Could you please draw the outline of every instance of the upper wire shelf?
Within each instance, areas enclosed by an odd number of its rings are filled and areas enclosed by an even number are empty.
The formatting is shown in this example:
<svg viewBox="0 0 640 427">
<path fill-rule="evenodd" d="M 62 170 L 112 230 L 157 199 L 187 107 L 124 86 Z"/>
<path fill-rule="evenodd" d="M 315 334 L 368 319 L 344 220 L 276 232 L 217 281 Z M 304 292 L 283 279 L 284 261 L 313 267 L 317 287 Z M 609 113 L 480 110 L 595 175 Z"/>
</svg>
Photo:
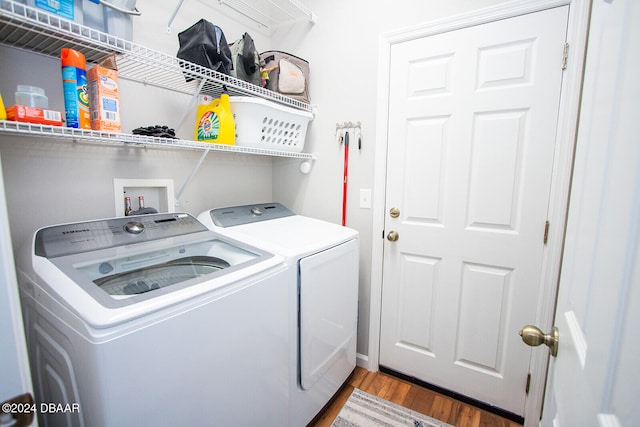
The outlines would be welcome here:
<svg viewBox="0 0 640 427">
<path fill-rule="evenodd" d="M 310 105 L 229 76 L 104 33 L 11 0 L 0 0 L 0 44 L 9 46 L 53 57 L 59 57 L 60 50 L 65 46 L 83 53 L 88 63 L 96 63 L 106 55 L 116 52 L 119 77 L 137 82 L 191 95 L 201 93 L 219 97 L 225 87 L 230 95 L 255 96 L 304 111 L 312 112 Z M 26 135 L 53 138 L 58 140 L 146 148 L 167 148 L 205 150 L 305 159 L 315 159 L 315 154 L 299 153 L 184 140 L 86 130 L 9 121 L 0 121 L 0 134 Z"/>
<path fill-rule="evenodd" d="M 292 22 L 297 22 L 305 20 L 311 23 L 316 23 L 316 15 L 307 7 L 301 2 L 297 0 L 219 0 L 220 3 L 229 7 L 263 27 L 270 29 Z"/>
<path fill-rule="evenodd" d="M 291 23 L 306 21 L 315 24 L 317 18 L 315 14 L 299 0 L 217 0 L 220 4 L 228 7 L 262 27 L 270 30 Z M 185 0 L 178 0 L 177 4 L 169 19 L 167 26 L 167 31 L 171 33 L 171 25 L 183 4 Z"/>
<path fill-rule="evenodd" d="M 119 77 L 166 89 L 191 95 L 201 93 L 219 97 L 225 87 L 230 95 L 255 96 L 311 113 L 313 108 L 308 104 L 221 73 L 212 70 L 110 35 L 11 0 L 0 0 L 0 44 L 34 52 L 53 57 L 59 57 L 61 48 L 68 47 L 83 53 L 88 63 L 96 63 L 106 55 L 115 52 L 117 56 L 118 71 Z"/>
</svg>

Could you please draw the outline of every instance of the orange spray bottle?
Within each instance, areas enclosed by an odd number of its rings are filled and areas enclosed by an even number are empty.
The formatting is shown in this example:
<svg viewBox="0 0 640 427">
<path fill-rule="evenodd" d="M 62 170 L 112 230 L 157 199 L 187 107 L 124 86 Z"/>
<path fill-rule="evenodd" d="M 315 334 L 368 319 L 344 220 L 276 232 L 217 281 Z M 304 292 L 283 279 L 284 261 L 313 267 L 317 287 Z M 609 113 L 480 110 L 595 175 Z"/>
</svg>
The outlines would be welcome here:
<svg viewBox="0 0 640 427">
<path fill-rule="evenodd" d="M 86 129 L 91 129 L 89 106 L 89 98 L 87 89 L 86 66 L 85 56 L 82 53 L 69 48 L 63 48 L 61 51 L 61 60 L 64 100 L 65 104 L 66 126 L 68 127 Z"/>
</svg>

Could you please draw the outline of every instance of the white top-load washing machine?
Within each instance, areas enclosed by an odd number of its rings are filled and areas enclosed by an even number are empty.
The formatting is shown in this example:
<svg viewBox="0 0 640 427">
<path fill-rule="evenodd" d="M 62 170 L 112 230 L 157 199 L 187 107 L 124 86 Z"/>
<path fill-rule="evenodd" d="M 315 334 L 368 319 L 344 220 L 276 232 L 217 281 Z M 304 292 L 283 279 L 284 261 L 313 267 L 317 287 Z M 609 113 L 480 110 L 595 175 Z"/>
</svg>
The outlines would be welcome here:
<svg viewBox="0 0 640 427">
<path fill-rule="evenodd" d="M 356 366 L 356 353 L 359 241 L 358 231 L 331 223 L 295 214 L 281 204 L 275 203 L 260 204 L 230 207 L 209 210 L 199 215 L 198 219 L 216 232 L 283 256 L 290 268 L 290 298 L 289 307 L 291 332 L 290 365 L 290 425 L 296 427 L 307 425 L 339 389 Z"/>
<path fill-rule="evenodd" d="M 287 267 L 282 257 L 212 232 L 189 214 L 173 213 L 107 219 L 46 227 L 36 231 L 30 251 L 19 265 L 19 284 L 40 424 L 44 426 L 186 426 L 279 425 L 288 415 L 289 396 L 288 371 Z"/>
</svg>

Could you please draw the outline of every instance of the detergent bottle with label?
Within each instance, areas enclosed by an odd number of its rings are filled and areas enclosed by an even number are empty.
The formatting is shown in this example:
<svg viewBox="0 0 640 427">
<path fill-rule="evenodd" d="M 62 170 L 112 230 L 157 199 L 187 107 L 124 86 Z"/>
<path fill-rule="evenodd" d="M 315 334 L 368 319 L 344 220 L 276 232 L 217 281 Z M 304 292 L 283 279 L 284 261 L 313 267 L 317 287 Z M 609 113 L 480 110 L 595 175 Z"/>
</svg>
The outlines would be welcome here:
<svg viewBox="0 0 640 427">
<path fill-rule="evenodd" d="M 0 120 L 6 120 L 7 118 L 6 110 L 5 109 L 1 94 L 0 95 Z"/>
<path fill-rule="evenodd" d="M 196 114 L 196 125 L 194 129 L 194 141 L 200 141 L 231 145 L 235 145 L 235 123 L 230 104 L 228 93 L 224 92 L 219 98 L 214 98 L 209 95 L 201 95 L 199 98 L 199 103 Z"/>
</svg>

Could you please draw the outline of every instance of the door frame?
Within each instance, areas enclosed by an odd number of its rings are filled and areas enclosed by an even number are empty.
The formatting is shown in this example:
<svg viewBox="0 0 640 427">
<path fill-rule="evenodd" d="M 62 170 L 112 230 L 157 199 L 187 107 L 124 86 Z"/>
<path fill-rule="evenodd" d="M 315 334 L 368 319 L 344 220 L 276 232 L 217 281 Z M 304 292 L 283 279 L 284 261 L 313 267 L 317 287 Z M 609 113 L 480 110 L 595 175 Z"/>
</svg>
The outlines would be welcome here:
<svg viewBox="0 0 640 427">
<path fill-rule="evenodd" d="M 551 330 L 555 314 L 555 304 L 563 244 L 577 126 L 591 0 L 517 0 L 457 16 L 383 34 L 379 42 L 378 59 L 378 89 L 376 119 L 376 142 L 374 168 L 374 194 L 372 236 L 383 236 L 372 240 L 372 250 L 369 331 L 367 356 L 359 362 L 370 371 L 377 371 L 379 367 L 380 333 L 383 270 L 387 159 L 390 63 L 392 46 L 399 43 L 561 6 L 570 5 L 567 32 L 569 51 L 566 67 L 562 79 L 558 123 L 548 214 L 550 224 L 547 244 L 544 249 L 541 283 L 535 324 L 543 330 Z M 530 363 L 531 375 L 530 391 L 525 404 L 525 426 L 538 425 L 543 401 L 547 370 L 548 351 L 533 351 Z M 557 66 L 561 66 L 562 52 L 559 46 Z"/>
</svg>

